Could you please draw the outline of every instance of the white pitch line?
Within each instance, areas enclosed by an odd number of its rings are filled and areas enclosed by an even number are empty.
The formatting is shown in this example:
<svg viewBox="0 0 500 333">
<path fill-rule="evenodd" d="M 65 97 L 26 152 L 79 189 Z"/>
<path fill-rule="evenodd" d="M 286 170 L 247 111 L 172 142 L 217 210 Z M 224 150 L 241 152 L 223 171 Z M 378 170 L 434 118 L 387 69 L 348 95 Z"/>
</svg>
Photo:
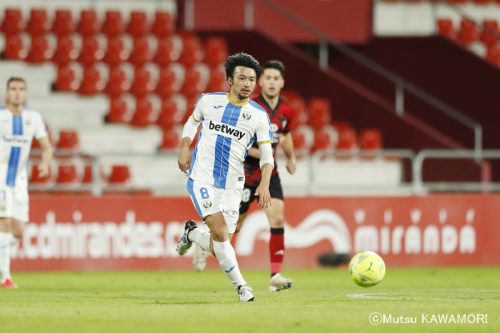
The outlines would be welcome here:
<svg viewBox="0 0 500 333">
<path fill-rule="evenodd" d="M 357 293 L 355 294 L 347 294 L 346 296 L 350 298 L 359 299 L 364 299 L 387 300 L 402 300 L 425 301 L 453 302 L 481 302 L 485 301 L 494 302 L 500 302 L 500 299 L 479 299 L 457 298 L 430 297 L 418 297 L 406 295 L 394 296 L 390 296 L 390 294 L 385 293 L 373 294 Z"/>
</svg>

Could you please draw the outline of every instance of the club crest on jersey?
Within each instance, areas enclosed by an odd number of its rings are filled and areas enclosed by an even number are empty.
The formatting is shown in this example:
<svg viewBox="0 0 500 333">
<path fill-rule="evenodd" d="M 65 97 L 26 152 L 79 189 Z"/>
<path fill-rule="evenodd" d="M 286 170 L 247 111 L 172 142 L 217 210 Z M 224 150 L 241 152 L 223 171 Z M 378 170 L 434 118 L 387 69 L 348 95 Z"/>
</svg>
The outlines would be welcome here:
<svg viewBox="0 0 500 333">
<path fill-rule="evenodd" d="M 251 112 L 246 111 L 242 113 L 242 117 L 247 120 L 250 120 L 252 116 L 250 113 Z"/>
<path fill-rule="evenodd" d="M 211 207 L 212 207 L 212 202 L 210 201 L 206 201 L 203 203 L 203 207 L 207 209 Z"/>
<path fill-rule="evenodd" d="M 226 124 L 217 124 L 211 121 L 210 121 L 209 125 L 209 129 L 224 134 L 231 136 L 239 140 L 240 140 L 244 137 L 245 133 L 242 131 L 237 129 L 230 125 Z"/>
</svg>

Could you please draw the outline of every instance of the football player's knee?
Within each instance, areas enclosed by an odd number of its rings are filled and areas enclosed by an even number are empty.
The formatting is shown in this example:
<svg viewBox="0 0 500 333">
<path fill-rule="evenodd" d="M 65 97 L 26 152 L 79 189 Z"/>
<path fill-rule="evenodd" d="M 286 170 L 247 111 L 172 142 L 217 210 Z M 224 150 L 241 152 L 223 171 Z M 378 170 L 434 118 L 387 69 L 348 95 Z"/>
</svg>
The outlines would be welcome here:
<svg viewBox="0 0 500 333">
<path fill-rule="evenodd" d="M 212 236 L 215 241 L 224 241 L 228 239 L 228 231 L 226 226 L 224 225 L 217 225 L 212 228 Z"/>
<path fill-rule="evenodd" d="M 3 232 L 10 232 L 11 228 L 11 219 L 9 218 L 0 218 L 0 231 Z"/>
<path fill-rule="evenodd" d="M 284 227 L 284 216 L 281 214 L 274 214 L 271 218 L 271 227 L 276 228 L 280 228 Z"/>
<path fill-rule="evenodd" d="M 18 240 L 20 240 L 22 238 L 23 234 L 23 230 L 16 230 L 14 231 L 13 229 L 12 235 Z"/>
</svg>

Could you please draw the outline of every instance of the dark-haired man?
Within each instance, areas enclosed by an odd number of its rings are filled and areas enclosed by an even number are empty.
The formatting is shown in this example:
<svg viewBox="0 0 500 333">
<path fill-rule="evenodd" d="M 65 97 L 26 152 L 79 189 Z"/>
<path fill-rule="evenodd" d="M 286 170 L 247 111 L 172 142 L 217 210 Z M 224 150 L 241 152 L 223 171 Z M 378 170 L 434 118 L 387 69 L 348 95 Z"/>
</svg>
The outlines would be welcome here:
<svg viewBox="0 0 500 333">
<path fill-rule="evenodd" d="M 295 112 L 279 95 L 284 85 L 285 68 L 282 62 L 277 60 L 271 60 L 264 65 L 259 81 L 262 93 L 254 100 L 266 110 L 271 122 L 271 130 L 273 134 L 273 155 L 275 155 L 276 149 L 280 143 L 286 158 L 286 167 L 289 174 L 294 174 L 296 170 L 296 160 L 291 132 L 293 128 Z M 274 292 L 291 288 L 293 281 L 281 275 L 281 270 L 285 252 L 284 231 L 284 202 L 283 191 L 276 163 L 270 180 L 271 205 L 265 209 L 270 228 L 269 253 L 271 276 L 269 284 L 269 291 Z M 254 199 L 254 194 L 261 177 L 261 173 L 258 167 L 261 156 L 258 149 L 251 147 L 245 162 L 245 186 L 239 212 L 240 214 L 236 231 L 240 229 L 250 206 Z"/>
<path fill-rule="evenodd" d="M 39 141 L 42 151 L 42 159 L 38 167 L 41 178 L 49 174 L 50 163 L 53 153 L 42 117 L 38 112 L 25 107 L 26 97 L 26 83 L 24 79 L 19 77 L 11 77 L 7 83 L 7 98 L 5 107 L 0 107 L 0 131 L 1 135 L 0 142 L 0 272 L 2 276 L 2 288 L 17 288 L 16 284 L 12 281 L 10 271 L 10 261 L 11 249 L 19 242 L 22 237 L 25 225 L 29 220 L 28 181 L 27 165 L 33 138 Z"/>
<path fill-rule="evenodd" d="M 191 220 L 186 222 L 185 231 L 176 248 L 179 255 L 186 254 L 193 242 L 203 250 L 213 254 L 237 291 L 241 302 L 254 301 L 253 290 L 245 281 L 239 269 L 234 249 L 229 241 L 236 228 L 245 179 L 243 164 L 248 149 L 257 142 L 261 156 L 259 164 L 262 175 L 260 182 L 255 191 L 259 199 L 259 205 L 263 208 L 269 207 L 271 203 L 269 184 L 274 162 L 271 145 L 272 137 L 268 115 L 258 104 L 250 100 L 256 85 L 257 78 L 260 73 L 260 64 L 251 56 L 244 53 L 238 53 L 228 57 L 224 67 L 230 88 L 229 93 L 215 93 L 203 94 L 198 101 L 193 112 L 183 129 L 180 153 L 178 159 L 179 168 L 188 175 L 187 188 L 192 201 L 199 215 L 209 228 L 209 232 L 202 230 Z M 199 139 L 191 156 L 189 147 L 201 122 L 202 124 Z"/>
<path fill-rule="evenodd" d="M 294 174 L 296 170 L 296 161 L 291 133 L 293 128 L 295 112 L 287 103 L 280 98 L 280 93 L 284 85 L 284 78 L 285 68 L 282 62 L 273 59 L 265 64 L 259 80 L 259 84 L 262 90 L 260 95 L 254 100 L 266 110 L 271 122 L 271 130 L 273 134 L 273 156 L 275 152 L 279 142 L 287 159 L 286 167 L 289 174 Z M 284 231 L 284 208 L 283 191 L 277 167 L 275 165 L 270 181 L 271 205 L 265 211 L 270 227 L 269 253 L 271 276 L 269 284 L 269 291 L 274 292 L 291 288 L 293 281 L 280 274 L 285 252 Z M 239 212 L 239 217 L 236 232 L 241 228 L 249 208 L 255 197 L 256 188 L 261 180 L 261 173 L 259 167 L 260 151 L 254 146 L 249 149 L 249 153 L 245 161 L 245 185 Z M 207 253 L 196 246 L 193 258 L 193 266 L 198 271 L 205 270 Z"/>
</svg>

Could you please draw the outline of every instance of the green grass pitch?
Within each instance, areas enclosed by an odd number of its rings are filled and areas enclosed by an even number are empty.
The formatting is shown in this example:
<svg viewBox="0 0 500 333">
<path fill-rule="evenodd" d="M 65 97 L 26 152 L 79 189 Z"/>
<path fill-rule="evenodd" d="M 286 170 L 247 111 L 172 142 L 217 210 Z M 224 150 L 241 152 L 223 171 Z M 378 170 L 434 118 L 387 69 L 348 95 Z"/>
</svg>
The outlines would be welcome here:
<svg viewBox="0 0 500 333">
<path fill-rule="evenodd" d="M 292 290 L 271 294 L 267 291 L 268 273 L 263 271 L 244 271 L 245 277 L 255 290 L 256 301 L 252 303 L 240 303 L 224 274 L 219 271 L 197 272 L 113 272 L 73 273 L 18 273 L 13 276 L 21 288 L 15 290 L 0 290 L 0 332 L 51 332 L 104 332 L 108 333 L 143 332 L 198 332 L 202 333 L 219 332 L 288 332 L 440 332 L 500 332 L 500 268 L 461 268 L 411 269 L 389 268 L 384 281 L 380 285 L 367 289 L 356 286 L 347 275 L 347 268 L 326 269 L 295 271 L 285 271 L 286 275 L 294 278 L 295 284 Z M 432 315 L 469 316 L 469 323 L 435 323 Z M 377 326 L 369 323 L 369 315 L 375 312 L 385 317 L 385 322 Z M 474 322 L 476 314 L 486 315 L 487 322 Z M 397 323 L 398 319 L 404 321 L 416 320 L 416 323 Z"/>
</svg>

